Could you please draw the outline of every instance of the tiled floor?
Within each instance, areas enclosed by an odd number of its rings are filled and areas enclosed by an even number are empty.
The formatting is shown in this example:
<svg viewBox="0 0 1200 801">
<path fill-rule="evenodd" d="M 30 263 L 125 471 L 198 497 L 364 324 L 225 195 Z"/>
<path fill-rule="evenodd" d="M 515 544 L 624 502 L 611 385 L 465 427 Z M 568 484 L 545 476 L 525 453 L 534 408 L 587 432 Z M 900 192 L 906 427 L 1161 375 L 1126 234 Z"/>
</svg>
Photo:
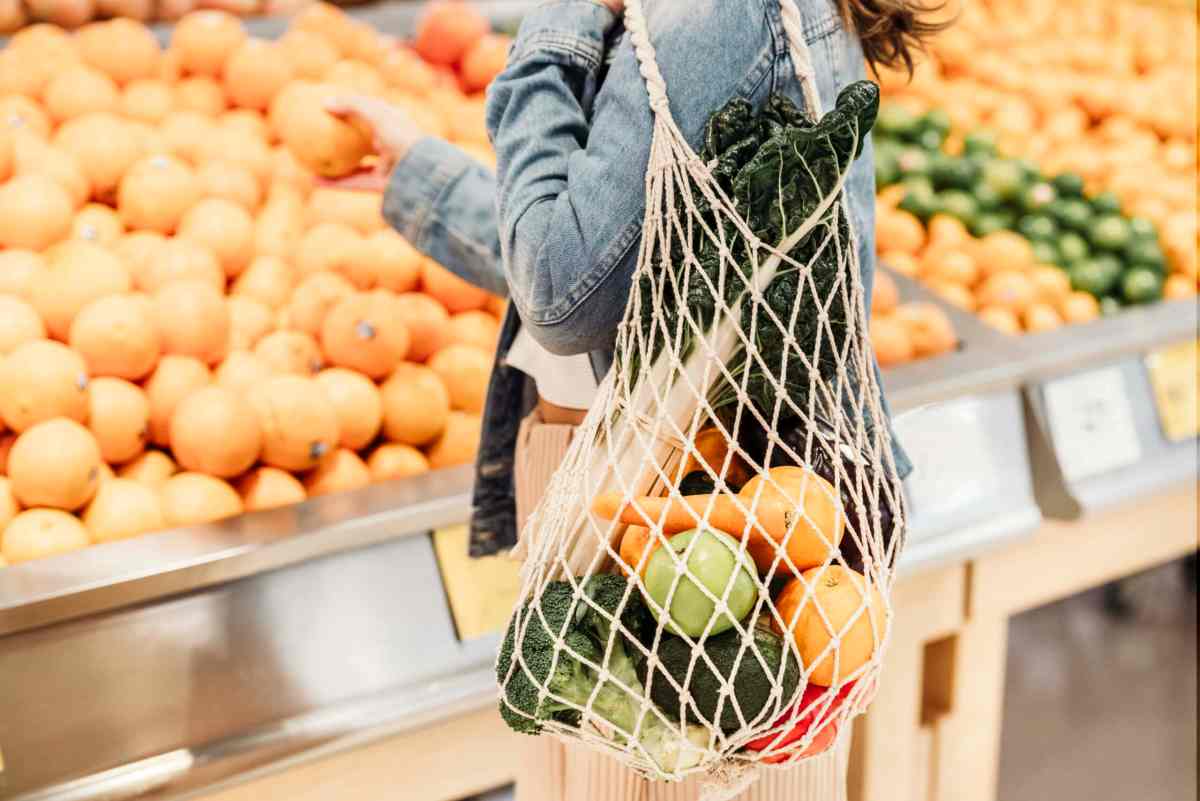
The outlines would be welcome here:
<svg viewBox="0 0 1200 801">
<path fill-rule="evenodd" d="M 1021 615 L 1011 625 L 1000 782 L 998 801 L 1197 801 L 1197 598 L 1187 591 L 1177 563 L 1130 579 L 1122 585 L 1127 614 L 1119 616 L 1107 611 L 1104 591 L 1091 592 Z M 512 801 L 511 791 L 501 790 L 478 801 Z"/>
</svg>

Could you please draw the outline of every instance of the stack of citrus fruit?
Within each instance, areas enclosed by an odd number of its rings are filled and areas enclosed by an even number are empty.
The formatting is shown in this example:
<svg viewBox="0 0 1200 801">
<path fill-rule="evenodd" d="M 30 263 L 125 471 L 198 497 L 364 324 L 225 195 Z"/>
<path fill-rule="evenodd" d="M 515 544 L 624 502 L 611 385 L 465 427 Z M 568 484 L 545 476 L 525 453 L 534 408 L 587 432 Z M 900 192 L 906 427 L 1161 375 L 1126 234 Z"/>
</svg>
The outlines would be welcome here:
<svg viewBox="0 0 1200 801">
<path fill-rule="evenodd" d="M 885 369 L 921 359 L 933 357 L 954 350 L 959 342 L 951 320 L 941 308 L 933 304 L 917 302 L 901 303 L 898 288 L 892 277 L 882 270 L 876 272 L 873 286 L 870 334 L 873 348 L 880 366 Z"/>
<path fill-rule="evenodd" d="M 47 24 L 26 28 L 0 54 L 0 554 L 10 563 L 154 530 L 197 523 L 473 460 L 502 303 L 423 257 L 383 223 L 379 196 L 320 187 L 280 137 L 320 136 L 341 124 L 319 111 L 309 117 L 273 114 L 283 95 L 316 87 L 366 88 L 409 106 L 427 127 L 489 158 L 478 100 L 458 87 L 483 83 L 498 68 L 487 33 L 473 26 L 454 58 L 430 65 L 412 49 L 398 47 L 331 6 L 312 6 L 277 43 L 249 38 L 233 15 L 199 11 L 181 19 L 165 52 L 142 24 L 122 19 L 85 26 L 73 35 Z M 479 44 L 487 57 L 468 58 Z"/>
<path fill-rule="evenodd" d="M 1111 205 L 1157 229 L 1161 248 L 1176 279 L 1175 293 L 1181 293 L 1186 278 L 1194 295 L 1197 282 L 1196 136 L 1197 132 L 1197 18 L 1194 9 L 1128 2 L 1097 3 L 1086 0 L 995 0 L 985 3 L 952 3 L 959 19 L 933 40 L 932 52 L 918 67 L 912 82 L 900 72 L 886 72 L 881 76 L 885 97 L 916 114 L 932 110 L 947 134 L 946 152 L 970 155 L 972 140 L 990 139 L 1005 156 L 1031 160 L 1045 176 L 1071 175 L 1070 195 L 1079 195 L 1075 183 L 1090 196 L 1112 193 Z M 994 167 L 997 181 L 1016 170 Z M 988 198 L 970 197 L 975 206 L 986 206 Z"/>
</svg>

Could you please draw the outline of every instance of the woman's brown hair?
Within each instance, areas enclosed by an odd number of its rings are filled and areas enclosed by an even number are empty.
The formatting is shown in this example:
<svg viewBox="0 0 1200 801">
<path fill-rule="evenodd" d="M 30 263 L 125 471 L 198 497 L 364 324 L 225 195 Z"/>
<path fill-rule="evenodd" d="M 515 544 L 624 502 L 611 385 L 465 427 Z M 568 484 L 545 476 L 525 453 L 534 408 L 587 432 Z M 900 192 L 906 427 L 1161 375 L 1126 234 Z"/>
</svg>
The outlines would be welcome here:
<svg viewBox="0 0 1200 801">
<path fill-rule="evenodd" d="M 927 39 L 952 24 L 954 17 L 934 19 L 930 16 L 945 9 L 945 3 L 926 4 L 919 0 L 836 0 L 845 24 L 859 36 L 867 62 L 876 71 L 880 65 L 895 69 L 902 67 L 911 74 L 914 64 L 914 51 L 922 49 Z"/>
</svg>

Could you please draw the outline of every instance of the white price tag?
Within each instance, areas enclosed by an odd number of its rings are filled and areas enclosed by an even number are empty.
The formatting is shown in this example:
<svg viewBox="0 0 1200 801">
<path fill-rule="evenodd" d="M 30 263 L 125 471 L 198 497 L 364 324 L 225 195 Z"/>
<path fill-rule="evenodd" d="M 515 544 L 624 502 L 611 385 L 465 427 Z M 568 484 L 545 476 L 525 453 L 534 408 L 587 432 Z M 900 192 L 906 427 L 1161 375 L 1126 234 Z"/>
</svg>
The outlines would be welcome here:
<svg viewBox="0 0 1200 801">
<path fill-rule="evenodd" d="M 1113 366 L 1055 380 L 1044 384 L 1045 405 L 1053 442 L 1064 477 L 1073 481 L 1100 474 L 1137 462 L 1141 457 L 1141 448 L 1135 427 L 1133 411 L 1120 367 Z"/>
</svg>

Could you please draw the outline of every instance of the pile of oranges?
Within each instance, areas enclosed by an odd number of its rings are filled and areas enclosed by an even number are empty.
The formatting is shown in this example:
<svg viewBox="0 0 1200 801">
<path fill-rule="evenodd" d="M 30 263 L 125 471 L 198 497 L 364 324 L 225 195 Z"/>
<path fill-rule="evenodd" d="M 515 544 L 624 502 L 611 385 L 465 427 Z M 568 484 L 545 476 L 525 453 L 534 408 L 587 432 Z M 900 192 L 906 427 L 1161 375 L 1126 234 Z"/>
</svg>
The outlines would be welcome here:
<svg viewBox="0 0 1200 801">
<path fill-rule="evenodd" d="M 886 71 L 880 76 L 885 96 L 919 111 L 940 107 L 950 115 L 953 128 L 946 148 L 953 153 L 964 135 L 984 126 L 994 132 L 1003 153 L 1033 159 L 1046 174 L 1075 173 L 1085 178 L 1089 194 L 1112 190 L 1121 200 L 1125 212 L 1154 222 L 1173 270 L 1197 283 L 1197 19 L 1195 9 L 1128 2 L 1098 3 L 1087 0 L 988 0 L 947 4 L 947 13 L 958 13 L 954 25 L 937 36 L 911 81 L 904 72 Z"/>
<path fill-rule="evenodd" d="M 901 303 L 897 284 L 887 272 L 878 269 L 874 277 L 870 331 L 872 346 L 880 367 L 885 369 L 918 360 L 937 356 L 955 349 L 958 344 L 958 337 L 949 316 L 936 304 L 917 302 Z"/>
<path fill-rule="evenodd" d="M 1072 290 L 1070 279 L 1060 267 L 1037 264 L 1029 241 L 1012 231 L 998 231 L 979 238 L 973 237 L 958 219 L 942 214 L 935 215 L 926 227 L 914 216 L 891 205 L 897 194 L 881 195 L 877 202 L 876 236 L 880 264 L 925 283 L 941 297 L 965 311 L 976 313 L 983 321 L 1008 334 L 1048 331 L 1066 324 L 1091 321 L 1100 316 L 1100 304 L 1090 293 Z"/>
<path fill-rule="evenodd" d="M 0 557 L 11 563 L 170 527 L 201 523 L 473 460 L 502 304 L 418 253 L 380 217 L 380 196 L 321 187 L 286 146 L 277 100 L 297 86 L 370 90 L 409 107 L 424 126 L 489 160 L 479 98 L 463 90 L 484 86 L 497 69 L 496 42 L 479 23 L 457 24 L 454 51 L 445 50 L 445 19 L 425 23 L 436 31 L 435 63 L 323 4 L 298 15 L 287 34 L 272 43 L 248 37 L 236 17 L 217 11 L 194 12 L 180 20 L 165 51 L 143 24 L 121 19 L 87 25 L 74 34 L 46 24 L 25 28 L 0 55 Z"/>
</svg>

